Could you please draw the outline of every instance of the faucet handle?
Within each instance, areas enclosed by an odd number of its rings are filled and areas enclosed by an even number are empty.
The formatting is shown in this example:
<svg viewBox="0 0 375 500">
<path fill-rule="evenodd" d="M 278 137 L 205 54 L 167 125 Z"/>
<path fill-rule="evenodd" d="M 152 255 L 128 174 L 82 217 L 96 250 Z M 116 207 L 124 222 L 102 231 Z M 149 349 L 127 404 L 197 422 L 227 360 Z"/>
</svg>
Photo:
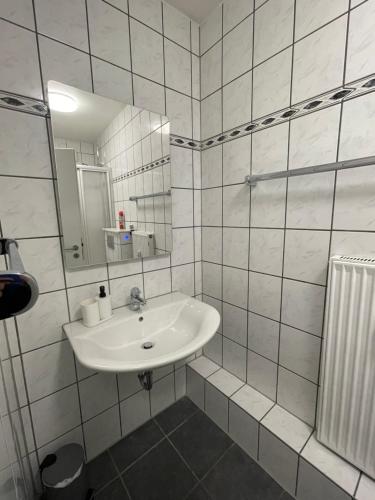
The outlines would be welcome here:
<svg viewBox="0 0 375 500">
<path fill-rule="evenodd" d="M 140 297 L 141 293 L 140 289 L 138 287 L 134 287 L 132 288 L 130 293 L 131 297 L 136 298 Z"/>
</svg>

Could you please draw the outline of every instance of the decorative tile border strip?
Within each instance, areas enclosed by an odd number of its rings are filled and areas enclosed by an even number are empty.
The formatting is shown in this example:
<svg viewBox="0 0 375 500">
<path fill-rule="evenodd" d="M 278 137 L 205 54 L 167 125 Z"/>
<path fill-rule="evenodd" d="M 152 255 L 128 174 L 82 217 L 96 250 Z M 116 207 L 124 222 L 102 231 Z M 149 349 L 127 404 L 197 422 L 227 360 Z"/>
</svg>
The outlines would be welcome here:
<svg viewBox="0 0 375 500">
<path fill-rule="evenodd" d="M 48 106 L 42 101 L 35 99 L 21 96 L 4 91 L 0 91 L 0 107 L 4 107 L 10 109 L 14 109 L 25 112 L 35 114 L 41 116 L 48 116 Z"/>
<path fill-rule="evenodd" d="M 375 91 L 375 74 L 352 83 L 335 89 L 323 94 L 271 114 L 216 135 L 201 142 L 201 151 L 215 146 L 258 131 L 275 125 L 340 103 L 347 100 Z"/>
<path fill-rule="evenodd" d="M 119 176 L 114 177 L 112 180 L 113 183 L 120 182 L 120 181 L 125 179 L 145 172 L 145 171 L 149 171 L 163 165 L 167 164 L 170 160 L 170 155 L 167 155 L 155 161 L 143 166 L 136 169 L 128 172 Z"/>
<path fill-rule="evenodd" d="M 182 147 L 199 151 L 201 150 L 201 142 L 180 136 L 170 134 L 170 144 L 174 146 Z"/>
</svg>

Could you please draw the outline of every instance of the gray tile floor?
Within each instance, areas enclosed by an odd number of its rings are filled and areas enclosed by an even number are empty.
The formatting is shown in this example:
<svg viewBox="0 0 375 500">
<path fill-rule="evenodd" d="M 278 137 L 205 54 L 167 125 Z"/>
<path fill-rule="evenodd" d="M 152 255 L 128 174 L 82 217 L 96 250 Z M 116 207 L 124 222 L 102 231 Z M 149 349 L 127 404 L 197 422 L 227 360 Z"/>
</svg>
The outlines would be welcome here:
<svg viewBox="0 0 375 500">
<path fill-rule="evenodd" d="M 287 500 L 291 498 L 257 463 L 250 458 L 200 410 L 187 398 L 183 398 L 155 418 L 148 422 L 88 464 L 90 484 L 96 491 L 95 500 L 251 500 Z"/>
</svg>

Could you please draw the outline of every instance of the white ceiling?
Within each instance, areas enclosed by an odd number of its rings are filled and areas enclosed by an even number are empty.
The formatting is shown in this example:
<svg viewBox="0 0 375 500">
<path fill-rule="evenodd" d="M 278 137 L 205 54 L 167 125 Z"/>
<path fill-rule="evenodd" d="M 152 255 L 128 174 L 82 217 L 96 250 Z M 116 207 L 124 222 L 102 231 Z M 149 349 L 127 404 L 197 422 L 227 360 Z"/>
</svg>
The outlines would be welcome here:
<svg viewBox="0 0 375 500">
<path fill-rule="evenodd" d="M 78 107 L 76 111 L 67 113 L 51 111 L 53 132 L 54 136 L 60 138 L 64 138 L 78 141 L 94 143 L 97 138 L 105 128 L 112 120 L 125 106 L 125 104 L 71 87 L 58 82 L 48 81 L 48 91 L 55 91 L 69 95 L 76 99 L 78 103 Z"/>
<path fill-rule="evenodd" d="M 222 0 L 166 0 L 172 5 L 192 19 L 200 23 L 220 4 Z"/>
</svg>

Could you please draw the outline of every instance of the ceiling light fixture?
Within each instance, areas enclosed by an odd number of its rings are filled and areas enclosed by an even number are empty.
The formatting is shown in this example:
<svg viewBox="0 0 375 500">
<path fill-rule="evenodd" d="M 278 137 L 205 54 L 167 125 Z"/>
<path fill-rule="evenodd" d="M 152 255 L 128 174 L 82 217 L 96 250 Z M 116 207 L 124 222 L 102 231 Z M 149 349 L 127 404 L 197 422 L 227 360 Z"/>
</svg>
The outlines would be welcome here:
<svg viewBox="0 0 375 500">
<path fill-rule="evenodd" d="M 61 93 L 57 92 L 49 92 L 48 96 L 49 100 L 50 109 L 54 111 L 65 112 L 74 112 L 78 108 L 78 104 L 76 100 L 72 97 L 66 94 Z"/>
</svg>

